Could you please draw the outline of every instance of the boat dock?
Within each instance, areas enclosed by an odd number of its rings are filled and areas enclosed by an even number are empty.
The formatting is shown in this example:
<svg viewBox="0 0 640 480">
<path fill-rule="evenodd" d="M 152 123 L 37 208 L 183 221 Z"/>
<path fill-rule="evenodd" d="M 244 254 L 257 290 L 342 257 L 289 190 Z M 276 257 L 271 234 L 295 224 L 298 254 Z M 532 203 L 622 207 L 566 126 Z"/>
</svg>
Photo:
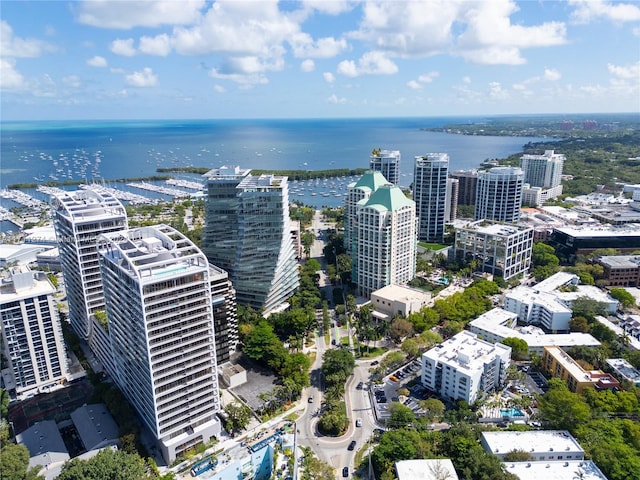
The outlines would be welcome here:
<svg viewBox="0 0 640 480">
<path fill-rule="evenodd" d="M 41 210 L 49 206 L 47 203 L 39 200 L 19 190 L 7 189 L 2 189 L 0 192 L 0 197 L 11 200 L 23 206 L 34 209 Z"/>
<path fill-rule="evenodd" d="M 171 196 L 175 198 L 179 198 L 190 197 L 192 194 L 186 191 L 174 188 L 160 186 L 145 182 L 134 182 L 126 184 L 127 186 L 140 189 L 154 192 L 162 194 Z"/>
<path fill-rule="evenodd" d="M 204 187 L 203 183 L 180 179 L 166 179 L 166 184 L 179 187 L 200 191 L 202 191 Z"/>
<path fill-rule="evenodd" d="M 141 195 L 126 191 L 104 186 L 99 184 L 82 184 L 79 188 L 95 191 L 93 192 L 100 193 L 104 192 L 110 194 L 119 200 L 128 202 L 133 205 L 140 204 L 157 204 L 158 200 L 149 198 Z"/>
</svg>

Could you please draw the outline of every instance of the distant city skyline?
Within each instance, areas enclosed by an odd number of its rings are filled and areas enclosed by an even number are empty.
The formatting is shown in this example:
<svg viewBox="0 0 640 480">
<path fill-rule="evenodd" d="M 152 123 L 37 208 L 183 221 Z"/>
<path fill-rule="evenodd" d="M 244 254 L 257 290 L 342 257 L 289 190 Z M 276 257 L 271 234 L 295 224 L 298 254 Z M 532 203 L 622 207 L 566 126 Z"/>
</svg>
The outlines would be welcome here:
<svg viewBox="0 0 640 480">
<path fill-rule="evenodd" d="M 174 118 L 315 118 L 640 112 L 640 4 L 632 1 L 578 0 L 537 2 L 504 0 L 484 1 L 441 0 L 391 1 L 307 0 L 298 2 L 205 0 L 163 1 L 2 1 L 0 76 L 2 120 Z"/>
</svg>

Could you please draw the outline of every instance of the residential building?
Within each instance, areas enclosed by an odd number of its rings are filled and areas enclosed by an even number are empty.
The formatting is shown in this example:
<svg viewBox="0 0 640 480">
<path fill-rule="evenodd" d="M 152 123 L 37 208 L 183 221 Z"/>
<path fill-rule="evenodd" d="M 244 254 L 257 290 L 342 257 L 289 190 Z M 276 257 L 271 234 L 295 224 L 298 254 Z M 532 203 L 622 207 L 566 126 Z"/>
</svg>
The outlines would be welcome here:
<svg viewBox="0 0 640 480">
<path fill-rule="evenodd" d="M 90 190 L 78 190 L 71 192 L 65 192 L 53 196 L 53 220 L 59 247 L 60 261 L 64 277 L 69 309 L 69 320 L 74 330 L 82 339 L 91 341 L 91 333 L 93 326 L 100 327 L 93 317 L 94 312 L 105 310 L 104 298 L 96 245 L 97 235 L 126 229 L 128 225 L 126 212 L 122 204 L 111 194 L 107 192 L 100 193 Z M 108 358 L 99 358 L 104 363 Z"/>
<path fill-rule="evenodd" d="M 350 183 L 347 187 L 345 202 L 344 221 L 344 235 L 343 244 L 346 252 L 354 259 L 357 257 L 357 221 L 358 203 L 363 200 L 368 200 L 373 193 L 379 188 L 384 185 L 391 185 L 381 172 L 371 170 L 365 173 L 359 178 L 357 182 Z M 355 266 L 355 262 L 352 263 L 352 282 L 357 283 L 357 272 Z"/>
<path fill-rule="evenodd" d="M 287 177 L 272 175 L 251 176 L 250 170 L 243 170 L 238 167 L 224 167 L 209 171 L 205 176 L 207 180 L 207 202 L 206 226 L 203 236 L 203 250 L 210 262 L 228 272 L 236 292 L 237 302 L 268 313 L 282 306 L 293 294 L 299 285 L 297 254 L 292 240 Z"/>
<path fill-rule="evenodd" d="M 568 431 L 560 430 L 534 430 L 532 431 L 491 431 L 481 432 L 481 445 L 485 450 L 503 460 L 508 453 L 514 451 L 525 451 L 534 459 L 530 463 L 553 460 L 584 460 L 584 450 L 576 440 Z"/>
<path fill-rule="evenodd" d="M 3 370 L 4 388 L 19 399 L 42 392 L 47 392 L 69 380 L 69 369 L 62 332 L 54 295 L 55 289 L 44 272 L 33 272 L 24 266 L 18 266 L 4 272 L 6 276 L 0 279 L 0 314 L 2 341 Z"/>
<path fill-rule="evenodd" d="M 640 286 L 640 255 L 612 255 L 610 256 L 601 256 L 596 258 L 596 262 L 603 266 L 604 270 L 604 278 L 609 286 L 633 287 Z"/>
<path fill-rule="evenodd" d="M 446 191 L 445 219 L 445 223 L 451 223 L 455 221 L 457 217 L 457 212 L 459 189 L 459 180 L 451 178 L 447 178 Z"/>
<path fill-rule="evenodd" d="M 522 192 L 524 181 L 524 172 L 519 167 L 509 167 L 501 166 L 478 172 L 478 177 L 475 207 L 475 220 L 485 219 L 509 223 L 518 223 L 520 216 L 520 210 L 522 202 Z"/>
<path fill-rule="evenodd" d="M 367 297 L 374 291 L 391 284 L 406 285 L 415 275 L 417 239 L 417 223 L 415 203 L 406 197 L 399 187 L 388 185 L 383 185 L 373 192 L 369 199 L 360 201 L 357 206 L 356 223 L 356 237 L 357 253 L 354 259 L 358 295 Z"/>
<path fill-rule="evenodd" d="M 557 460 L 545 462 L 505 462 L 505 471 L 514 475 L 520 480 L 571 480 L 575 479 L 586 480 L 607 480 L 607 478 L 591 460 Z"/>
<path fill-rule="evenodd" d="M 396 461 L 395 466 L 398 480 L 458 480 L 459 478 L 451 460 L 442 458 L 443 459 L 419 459 Z"/>
<path fill-rule="evenodd" d="M 475 205 L 476 201 L 476 195 L 478 176 L 478 170 L 459 170 L 448 174 L 450 178 L 458 180 L 458 205 Z"/>
<path fill-rule="evenodd" d="M 231 354 L 235 352 L 239 339 L 238 324 L 235 291 L 226 271 L 209 263 L 209 274 L 211 282 L 211 288 L 216 350 L 216 357 L 218 365 L 228 362 Z"/>
<path fill-rule="evenodd" d="M 61 434 L 54 420 L 44 420 L 36 423 L 27 429 L 16 435 L 16 443 L 27 448 L 29 452 L 28 470 L 40 467 L 39 477 L 43 477 L 47 480 L 54 480 L 60 473 L 64 464 L 71 458 L 68 451 Z"/>
<path fill-rule="evenodd" d="M 405 317 L 412 313 L 416 313 L 431 303 L 431 294 L 422 290 L 400 285 L 392 284 L 384 287 L 371 293 L 371 297 L 370 304 L 374 310 L 372 314 L 379 319 L 389 321 L 396 315 L 400 315 Z"/>
<path fill-rule="evenodd" d="M 474 260 L 479 263 L 477 270 L 502 277 L 506 280 L 525 273 L 529 270 L 531 263 L 531 257 L 533 242 L 533 228 L 514 225 L 507 225 L 493 221 L 479 220 L 456 229 L 455 242 L 455 255 L 469 261 Z"/>
<path fill-rule="evenodd" d="M 541 205 L 546 201 L 557 197 L 562 194 L 562 185 L 561 183 L 562 171 L 565 159 L 564 155 L 555 153 L 554 150 L 546 150 L 544 154 L 540 155 L 532 154 L 525 154 L 520 159 L 520 167 L 524 173 L 524 181 L 527 186 L 523 195 L 523 204 L 537 206 Z M 534 190 L 538 192 L 538 198 L 532 201 L 530 195 Z"/>
<path fill-rule="evenodd" d="M 517 315 L 518 320 L 522 323 L 539 326 L 551 332 L 569 332 L 569 325 L 572 315 L 572 310 L 563 302 L 558 299 L 557 294 L 543 291 L 533 287 L 519 286 L 507 292 L 505 296 L 503 308 L 507 311 L 512 312 Z"/>
<path fill-rule="evenodd" d="M 447 176 L 449 165 L 449 156 L 445 153 L 430 153 L 424 156 L 415 157 L 413 189 L 413 198 L 416 204 L 416 211 L 419 221 L 418 239 L 427 242 L 442 243 L 444 239 L 444 229 L 447 207 Z"/>
<path fill-rule="evenodd" d="M 640 387 L 640 371 L 631 365 L 626 359 L 622 358 L 611 358 L 606 360 L 606 364 L 613 370 L 615 374 L 627 381 L 632 382 L 636 387 Z"/>
<path fill-rule="evenodd" d="M 98 240 L 101 271 L 103 277 L 108 323 L 116 374 L 114 379 L 145 425 L 158 441 L 163 457 L 169 463 L 190 449 L 220 434 L 221 426 L 215 412 L 220 410 L 216 359 L 211 270 L 206 257 L 193 243 L 175 229 L 165 225 L 156 225 L 100 235 Z"/>
<path fill-rule="evenodd" d="M 570 308 L 573 308 L 573 304 L 578 298 L 586 297 L 604 304 L 605 311 L 609 313 L 616 313 L 619 303 L 619 301 L 610 296 L 606 291 L 592 285 L 578 285 L 575 289 L 568 291 L 560 291 L 554 292 L 558 299 Z"/>
<path fill-rule="evenodd" d="M 541 329 L 529 327 L 517 327 L 518 314 L 500 308 L 494 308 L 468 323 L 469 330 L 483 340 L 492 343 L 500 343 L 506 338 L 517 338 L 526 341 L 528 346 L 528 356 L 535 355 L 541 357 L 546 346 L 556 346 L 564 348 L 579 347 L 597 347 L 602 344 L 591 335 L 587 333 L 576 332 L 560 334 L 546 334 Z"/>
<path fill-rule="evenodd" d="M 571 357 L 559 347 L 545 347 L 542 358 L 542 365 L 544 370 L 554 378 L 559 378 L 566 382 L 569 390 L 575 393 L 581 393 L 584 388 L 588 386 L 596 388 L 597 390 L 614 389 L 620 389 L 620 382 L 611 375 L 598 370 L 586 371 Z"/>
<path fill-rule="evenodd" d="M 400 163 L 401 155 L 399 150 L 374 149 L 371 154 L 369 166 L 370 170 L 381 172 L 387 181 L 395 185 L 399 185 L 400 177 Z"/>
<path fill-rule="evenodd" d="M 446 398 L 454 400 L 463 400 L 472 404 L 486 392 L 499 388 L 503 385 L 506 379 L 506 371 L 510 363 L 511 348 L 500 343 L 494 344 L 481 340 L 474 334 L 468 331 L 463 331 L 443 343 L 432 348 L 422 355 L 422 374 L 421 379 L 422 385 Z"/>
</svg>

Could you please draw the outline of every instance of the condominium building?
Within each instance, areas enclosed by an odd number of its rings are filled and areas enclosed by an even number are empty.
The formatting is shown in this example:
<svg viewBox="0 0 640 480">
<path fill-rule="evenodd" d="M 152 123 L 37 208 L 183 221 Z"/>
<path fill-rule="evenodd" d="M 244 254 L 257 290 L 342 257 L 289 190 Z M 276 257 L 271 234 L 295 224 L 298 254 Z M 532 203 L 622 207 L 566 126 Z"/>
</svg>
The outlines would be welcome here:
<svg viewBox="0 0 640 480">
<path fill-rule="evenodd" d="M 391 183 L 395 185 L 399 185 L 400 175 L 400 162 L 401 156 L 399 150 L 374 149 L 371 154 L 369 166 L 370 170 L 381 172 L 384 177 Z"/>
<path fill-rule="evenodd" d="M 216 413 L 220 408 L 217 378 L 216 352 L 210 266 L 204 254 L 182 234 L 165 224 L 104 234 L 98 238 L 100 263 L 103 278 L 109 331 L 116 372 L 115 381 L 147 427 L 157 440 L 165 460 L 170 462 L 190 449 L 219 435 L 221 428 Z"/>
<path fill-rule="evenodd" d="M 0 318 L 1 324 L 4 388 L 16 395 L 19 399 L 25 396 L 47 391 L 69 379 L 68 363 L 54 294 L 56 291 L 44 272 L 31 272 L 26 266 L 19 266 L 4 272 L 5 276 L 0 279 Z"/>
<path fill-rule="evenodd" d="M 476 201 L 476 195 L 478 176 L 478 170 L 459 170 L 454 172 L 449 173 L 449 177 L 453 179 L 457 179 L 459 184 L 458 201 L 458 205 L 475 205 Z"/>
<path fill-rule="evenodd" d="M 289 213 L 289 201 L 287 177 L 271 175 L 252 176 L 249 170 L 243 170 L 238 167 L 225 167 L 212 170 L 205 175 L 207 182 L 207 204 L 206 225 L 203 237 L 203 249 L 211 263 L 228 271 L 235 290 L 238 303 L 269 312 L 284 304 L 293 294 L 299 285 L 299 277 L 296 251 L 292 240 Z"/>
<path fill-rule="evenodd" d="M 475 220 L 485 219 L 511 223 L 519 222 L 522 197 L 522 192 L 524 181 L 524 173 L 521 168 L 501 166 L 478 172 L 478 177 L 475 210 Z"/>
<path fill-rule="evenodd" d="M 544 189 L 550 189 L 561 185 L 562 172 L 565 159 L 564 155 L 555 153 L 554 150 L 546 150 L 543 155 L 525 154 L 520 158 L 520 167 L 524 173 L 524 182 L 534 187 L 540 187 Z"/>
<path fill-rule="evenodd" d="M 406 197 L 400 188 L 390 185 L 385 185 L 376 189 L 368 200 L 362 200 L 357 204 L 356 223 L 356 255 L 354 259 L 358 295 L 367 297 L 374 291 L 391 284 L 404 285 L 415 277 L 415 269 L 417 242 L 417 223 L 415 203 Z"/>
<path fill-rule="evenodd" d="M 572 317 L 572 311 L 564 302 L 560 301 L 555 293 L 542 291 L 534 287 L 520 286 L 511 290 L 505 295 L 504 304 L 504 309 L 517 315 L 519 322 L 540 326 L 549 331 L 554 332 L 569 332 L 569 323 Z"/>
<path fill-rule="evenodd" d="M 459 189 L 459 180 L 452 178 L 447 178 L 446 191 L 445 221 L 447 223 L 451 223 L 455 221 L 457 217 L 457 212 Z"/>
<path fill-rule="evenodd" d="M 530 267 L 533 242 L 533 228 L 514 225 L 506 225 L 492 221 L 480 220 L 456 229 L 455 244 L 455 255 L 468 261 L 474 260 L 478 262 L 478 270 L 500 276 L 506 280 L 527 272 Z"/>
<path fill-rule="evenodd" d="M 449 165 L 449 156 L 444 153 L 430 153 L 424 156 L 415 156 L 413 192 L 413 197 L 416 204 L 416 210 L 419 221 L 418 239 L 423 241 L 430 242 L 444 242 L 444 229 L 447 207 L 447 176 Z"/>
<path fill-rule="evenodd" d="M 577 393 L 581 393 L 584 388 L 589 386 L 599 390 L 613 390 L 621 388 L 618 380 L 611 375 L 598 370 L 587 371 L 581 366 L 570 356 L 558 347 L 545 347 L 542 358 L 542 367 L 551 376 L 565 381 L 570 391 Z"/>
<path fill-rule="evenodd" d="M 498 343 L 494 344 L 481 340 L 474 334 L 468 331 L 463 331 L 443 343 L 432 348 L 422 355 L 422 372 L 421 381 L 423 386 L 432 391 L 439 393 L 442 397 L 454 400 L 463 400 L 469 403 L 475 402 L 483 393 L 499 388 L 506 380 L 506 371 L 510 363 L 511 347 Z"/>
<path fill-rule="evenodd" d="M 53 196 L 53 219 L 59 248 L 60 260 L 64 277 L 69 308 L 69 320 L 75 332 L 84 340 L 90 340 L 92 328 L 96 323 L 92 318 L 95 311 L 105 311 L 104 298 L 96 245 L 96 239 L 99 234 L 127 229 L 127 216 L 123 206 L 112 194 L 105 192 L 100 193 L 90 190 L 78 190 L 71 192 L 64 192 Z"/>
<path fill-rule="evenodd" d="M 360 201 L 369 199 L 373 193 L 380 187 L 384 185 L 391 185 L 381 172 L 372 170 L 365 173 L 359 178 L 357 182 L 350 183 L 347 187 L 345 202 L 344 223 L 344 235 L 343 244 L 346 252 L 354 259 L 357 257 L 357 219 L 358 205 Z M 356 262 L 352 263 L 352 281 L 357 284 L 357 279 Z"/>
<path fill-rule="evenodd" d="M 235 291 L 228 277 L 228 273 L 222 269 L 210 264 L 209 267 L 209 274 L 211 282 L 211 287 L 214 325 L 216 348 L 216 359 L 218 365 L 229 361 L 231 353 L 235 353 L 239 338 L 237 312 Z"/>
</svg>

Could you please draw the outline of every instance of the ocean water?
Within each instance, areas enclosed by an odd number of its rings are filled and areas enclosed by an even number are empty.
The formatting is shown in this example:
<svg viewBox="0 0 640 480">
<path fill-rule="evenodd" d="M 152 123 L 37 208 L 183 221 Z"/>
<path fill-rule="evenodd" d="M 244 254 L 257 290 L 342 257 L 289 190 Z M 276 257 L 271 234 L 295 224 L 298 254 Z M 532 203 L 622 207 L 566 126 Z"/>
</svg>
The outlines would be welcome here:
<svg viewBox="0 0 640 480">
<path fill-rule="evenodd" d="M 321 170 L 335 168 L 367 168 L 371 150 L 377 148 L 401 150 L 401 186 L 408 186 L 412 183 L 414 157 L 431 152 L 449 153 L 451 170 L 476 168 L 485 159 L 500 158 L 519 152 L 528 141 L 541 141 L 545 139 L 529 137 L 498 137 L 457 135 L 423 130 L 453 123 L 480 122 L 483 118 L 432 117 L 428 118 L 368 119 L 242 120 L 124 121 L 6 122 L 1 124 L 0 189 L 10 184 L 68 180 L 105 181 L 123 178 L 146 177 L 156 174 L 159 167 L 192 166 L 214 168 L 224 165 L 238 165 L 244 168 Z M 304 193 L 299 200 L 314 206 L 341 204 L 343 199 L 314 196 Z M 181 178 L 190 178 L 183 174 L 175 174 Z"/>
</svg>

